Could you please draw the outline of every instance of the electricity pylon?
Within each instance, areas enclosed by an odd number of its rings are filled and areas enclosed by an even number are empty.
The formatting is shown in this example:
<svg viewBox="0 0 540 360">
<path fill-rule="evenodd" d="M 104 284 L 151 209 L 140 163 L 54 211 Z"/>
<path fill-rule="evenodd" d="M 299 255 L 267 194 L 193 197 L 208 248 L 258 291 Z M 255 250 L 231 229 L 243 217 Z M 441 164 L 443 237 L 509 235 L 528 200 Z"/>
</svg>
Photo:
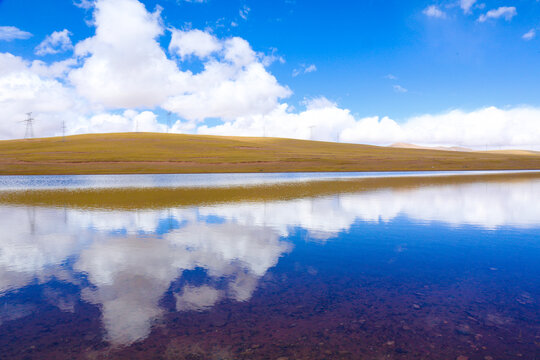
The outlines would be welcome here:
<svg viewBox="0 0 540 360">
<path fill-rule="evenodd" d="M 27 118 L 21 121 L 24 122 L 26 124 L 25 133 L 25 139 L 28 138 L 32 138 L 34 137 L 33 126 L 34 118 L 32 118 L 32 112 L 30 112 L 26 114 L 27 116 Z"/>
</svg>

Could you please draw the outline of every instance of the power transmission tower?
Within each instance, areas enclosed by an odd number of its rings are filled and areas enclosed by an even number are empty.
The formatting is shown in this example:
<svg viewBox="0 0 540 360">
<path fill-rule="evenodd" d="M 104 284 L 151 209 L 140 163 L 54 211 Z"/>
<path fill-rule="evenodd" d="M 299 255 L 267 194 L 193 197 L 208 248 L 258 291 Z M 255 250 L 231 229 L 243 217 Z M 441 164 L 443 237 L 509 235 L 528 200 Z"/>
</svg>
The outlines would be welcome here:
<svg viewBox="0 0 540 360">
<path fill-rule="evenodd" d="M 34 137 L 33 126 L 34 118 L 32 118 L 32 112 L 30 112 L 26 114 L 27 116 L 27 118 L 21 121 L 24 122 L 26 124 L 25 133 L 25 139 L 28 138 L 32 138 Z"/>
<path fill-rule="evenodd" d="M 65 132 L 66 130 L 65 121 L 62 121 L 62 131 L 63 137 L 62 141 L 65 142 Z"/>
<path fill-rule="evenodd" d="M 310 131 L 310 140 L 313 140 L 313 129 L 315 126 L 316 125 L 311 125 L 310 127 L 309 125 Z"/>
<path fill-rule="evenodd" d="M 170 120 L 172 112 L 169 111 L 167 114 L 167 133 L 169 133 L 170 125 Z"/>
</svg>

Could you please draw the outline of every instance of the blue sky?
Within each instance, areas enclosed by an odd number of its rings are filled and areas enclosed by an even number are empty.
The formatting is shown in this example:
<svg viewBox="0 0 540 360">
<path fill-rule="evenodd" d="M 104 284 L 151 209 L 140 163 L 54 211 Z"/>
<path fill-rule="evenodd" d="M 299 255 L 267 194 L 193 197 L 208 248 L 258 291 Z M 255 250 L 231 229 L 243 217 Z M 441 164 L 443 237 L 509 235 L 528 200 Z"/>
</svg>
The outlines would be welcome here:
<svg viewBox="0 0 540 360">
<path fill-rule="evenodd" d="M 492 107 L 502 111 L 524 107 L 537 109 L 540 105 L 540 3 L 535 0 L 478 1 L 464 0 L 442 1 L 353 1 L 277 0 L 273 1 L 225 0 L 190 1 L 180 0 L 142 0 L 148 14 L 160 9 L 159 21 L 164 31 L 156 39 L 169 59 L 175 59 L 169 48 L 172 28 L 183 31 L 200 30 L 222 41 L 235 37 L 244 38 L 255 52 L 274 57 L 274 61 L 265 65 L 265 69 L 281 86 L 290 90 L 287 96 L 276 95 L 276 104 L 286 102 L 289 107 L 287 112 L 301 112 L 310 100 L 323 98 L 337 108 L 346 110 L 358 120 L 368 117 L 390 118 L 400 126 L 415 118 L 459 111 L 465 114 Z M 32 37 L 0 41 L 0 53 L 10 53 L 27 61 L 40 60 L 48 64 L 74 57 L 72 49 L 42 56 L 36 55 L 36 48 L 49 34 L 66 29 L 73 45 L 96 34 L 93 2 L 86 0 L 86 8 L 75 6 L 72 1 L 0 0 L 0 26 L 10 26 L 32 34 Z M 192 56 L 175 60 L 181 70 L 197 73 L 203 70 L 207 58 Z M 201 126 L 206 128 L 232 120 L 216 111 L 203 116 L 194 127 L 182 129 L 194 132 Z M 146 110 L 156 113 L 158 122 L 165 122 L 163 114 L 173 107 L 160 105 L 131 106 L 138 112 Z M 96 114 L 105 111 L 116 115 L 128 108 L 122 105 L 95 110 Z M 185 121 L 185 112 L 179 111 L 174 120 Z M 60 78 L 59 82 L 69 87 L 70 79 Z M 119 13 L 118 23 L 124 21 Z M 78 57 L 79 67 L 84 59 Z"/>
</svg>

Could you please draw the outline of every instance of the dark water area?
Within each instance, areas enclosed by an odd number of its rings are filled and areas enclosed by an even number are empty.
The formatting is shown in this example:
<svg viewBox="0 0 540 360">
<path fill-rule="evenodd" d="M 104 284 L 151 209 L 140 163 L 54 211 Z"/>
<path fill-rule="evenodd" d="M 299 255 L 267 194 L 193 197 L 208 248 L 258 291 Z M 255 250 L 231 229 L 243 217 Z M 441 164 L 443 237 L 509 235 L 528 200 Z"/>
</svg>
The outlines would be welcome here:
<svg viewBox="0 0 540 360">
<path fill-rule="evenodd" d="M 0 206 L 0 359 L 453 359 L 540 359 L 540 180 L 517 181 L 426 186 L 399 190 L 390 189 L 284 201 L 249 202 L 155 210 L 90 210 L 58 207 Z"/>
</svg>

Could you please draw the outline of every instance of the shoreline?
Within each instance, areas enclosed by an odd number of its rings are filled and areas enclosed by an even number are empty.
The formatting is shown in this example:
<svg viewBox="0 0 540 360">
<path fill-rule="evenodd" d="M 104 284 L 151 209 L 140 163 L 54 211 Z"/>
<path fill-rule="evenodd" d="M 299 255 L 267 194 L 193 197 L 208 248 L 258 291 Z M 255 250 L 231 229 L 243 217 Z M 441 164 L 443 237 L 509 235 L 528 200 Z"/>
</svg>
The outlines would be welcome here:
<svg viewBox="0 0 540 360">
<path fill-rule="evenodd" d="M 147 172 L 133 173 L 127 172 L 123 173 L 119 172 L 103 173 L 51 173 L 5 174 L 0 171 L 0 177 L 30 177 L 53 176 L 121 176 L 144 175 L 164 176 L 171 175 L 226 175 L 245 174 L 247 175 L 260 174 L 342 174 L 346 173 L 353 174 L 359 173 L 368 174 L 375 173 L 373 174 L 384 173 L 390 174 L 417 173 L 429 173 L 433 176 L 443 175 L 447 173 L 453 173 L 467 175 L 467 173 L 474 175 L 474 173 L 480 173 L 488 175 L 498 173 L 513 173 L 540 172 L 540 167 L 538 168 L 487 168 L 452 170 L 439 169 L 437 170 L 413 170 L 415 169 L 399 170 L 401 169 L 376 171 L 368 170 L 324 170 L 304 171 L 300 170 L 280 171 L 266 171 L 210 172 Z M 405 176 L 415 176 L 413 175 L 402 175 Z"/>
</svg>

